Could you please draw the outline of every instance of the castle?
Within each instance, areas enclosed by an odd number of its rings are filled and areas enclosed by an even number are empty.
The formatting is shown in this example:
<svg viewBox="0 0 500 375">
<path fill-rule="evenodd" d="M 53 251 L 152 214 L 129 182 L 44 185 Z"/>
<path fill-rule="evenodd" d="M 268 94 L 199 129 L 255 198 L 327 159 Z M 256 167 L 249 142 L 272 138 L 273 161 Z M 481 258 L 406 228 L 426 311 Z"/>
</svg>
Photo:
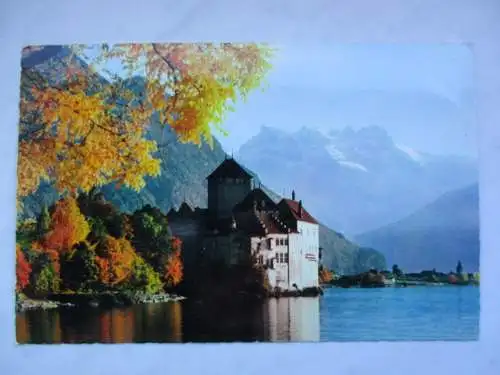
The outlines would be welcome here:
<svg viewBox="0 0 500 375">
<path fill-rule="evenodd" d="M 285 290 L 299 290 L 318 286 L 319 238 L 319 224 L 304 208 L 301 200 L 297 201 L 293 191 L 291 199 L 282 199 L 277 203 L 259 187 L 254 188 L 252 175 L 232 158 L 227 158 L 207 177 L 208 189 L 208 208 L 192 208 L 185 202 L 181 204 L 178 210 L 171 209 L 167 215 L 171 232 L 183 241 L 184 262 L 186 271 L 196 262 L 221 262 L 229 266 L 239 265 L 251 261 L 265 266 L 270 287 Z"/>
</svg>

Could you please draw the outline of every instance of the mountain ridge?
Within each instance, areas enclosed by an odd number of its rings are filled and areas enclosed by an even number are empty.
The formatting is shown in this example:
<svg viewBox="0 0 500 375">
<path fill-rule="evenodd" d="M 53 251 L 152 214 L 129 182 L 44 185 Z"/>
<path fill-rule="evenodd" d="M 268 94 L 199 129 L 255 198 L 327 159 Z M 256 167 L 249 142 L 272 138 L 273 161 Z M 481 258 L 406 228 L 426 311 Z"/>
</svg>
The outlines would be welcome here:
<svg viewBox="0 0 500 375">
<path fill-rule="evenodd" d="M 347 127 L 341 130 L 319 131 L 305 126 L 294 132 L 287 132 L 268 126 L 263 126 L 258 134 L 245 143 L 238 152 L 240 160 L 258 173 L 272 189 L 279 191 L 285 186 L 291 185 L 296 191 L 311 203 L 311 211 L 328 225 L 352 236 L 394 222 L 431 202 L 445 192 L 477 182 L 477 165 L 474 159 L 465 157 L 441 156 L 431 155 L 396 144 L 386 130 L 376 125 L 357 130 Z"/>
<path fill-rule="evenodd" d="M 463 263 L 465 270 L 479 271 L 479 255 L 480 251 L 479 234 L 479 191 L 478 184 L 474 184 L 467 187 L 446 193 L 431 203 L 410 215 L 394 223 L 354 237 L 362 245 L 375 247 L 383 252 L 389 264 L 396 263 L 401 267 L 413 271 L 436 268 L 446 272 L 453 269 L 459 260 Z"/>
</svg>

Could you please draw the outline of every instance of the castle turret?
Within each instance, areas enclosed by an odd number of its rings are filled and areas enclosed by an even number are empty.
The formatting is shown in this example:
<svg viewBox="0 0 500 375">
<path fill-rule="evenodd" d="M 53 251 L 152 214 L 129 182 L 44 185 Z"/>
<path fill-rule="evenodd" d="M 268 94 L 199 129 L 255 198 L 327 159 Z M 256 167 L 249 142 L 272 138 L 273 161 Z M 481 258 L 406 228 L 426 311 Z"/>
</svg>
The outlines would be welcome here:
<svg viewBox="0 0 500 375">
<path fill-rule="evenodd" d="M 227 158 L 207 177 L 208 183 L 208 210 L 211 215 L 216 218 L 227 218 L 231 216 L 234 206 L 239 203 L 247 196 L 251 189 L 252 176 L 240 165 L 232 158 Z"/>
</svg>

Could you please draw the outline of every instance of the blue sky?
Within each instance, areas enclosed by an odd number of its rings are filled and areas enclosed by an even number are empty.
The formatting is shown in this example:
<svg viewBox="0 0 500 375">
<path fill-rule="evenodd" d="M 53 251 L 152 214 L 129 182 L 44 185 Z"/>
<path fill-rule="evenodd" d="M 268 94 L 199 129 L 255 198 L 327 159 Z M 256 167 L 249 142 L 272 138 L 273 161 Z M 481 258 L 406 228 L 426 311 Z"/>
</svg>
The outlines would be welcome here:
<svg viewBox="0 0 500 375">
<path fill-rule="evenodd" d="M 352 45 L 324 46 L 281 46 L 268 79 L 270 86 L 266 93 L 255 92 L 247 103 L 239 105 L 236 112 L 229 115 L 225 127 L 230 133 L 229 137 L 218 136 L 225 149 L 237 151 L 241 144 L 258 132 L 261 124 L 291 131 L 304 126 L 320 129 L 342 128 L 348 126 L 355 128 L 371 125 L 376 125 L 386 128 L 395 141 L 418 150 L 439 154 L 461 154 L 473 156 L 477 153 L 473 98 L 473 56 L 471 50 L 462 45 Z"/>
<path fill-rule="evenodd" d="M 223 127 L 230 132 L 228 136 L 215 134 L 227 152 L 237 152 L 240 146 L 257 133 L 263 124 L 288 131 L 294 131 L 304 126 L 325 130 L 349 126 L 356 128 L 372 125 L 384 127 L 397 143 L 422 151 L 438 154 L 460 154 L 473 156 L 477 154 L 473 93 L 474 84 L 473 53 L 466 45 L 454 44 L 366 44 L 318 45 L 276 45 L 278 50 L 273 62 L 273 68 L 268 77 L 269 87 L 264 93 L 258 90 L 252 93 L 248 101 L 237 105 L 235 113 L 230 113 Z M 117 69 L 117 64 L 110 64 L 113 70 Z"/>
</svg>

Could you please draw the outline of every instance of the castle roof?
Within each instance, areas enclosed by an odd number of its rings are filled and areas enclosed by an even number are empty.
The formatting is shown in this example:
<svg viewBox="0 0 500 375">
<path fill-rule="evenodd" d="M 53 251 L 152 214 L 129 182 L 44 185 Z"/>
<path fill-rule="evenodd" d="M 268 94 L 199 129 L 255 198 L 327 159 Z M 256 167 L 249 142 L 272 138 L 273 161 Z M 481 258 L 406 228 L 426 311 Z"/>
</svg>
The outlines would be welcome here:
<svg viewBox="0 0 500 375">
<path fill-rule="evenodd" d="M 252 179 L 253 176 L 243 167 L 232 158 L 224 160 L 206 179 L 221 178 L 242 178 L 248 180 Z"/>
<path fill-rule="evenodd" d="M 194 212 L 193 210 L 188 203 L 184 201 L 179 207 L 178 212 L 181 214 L 186 214 Z"/>
<path fill-rule="evenodd" d="M 231 217 L 220 219 L 209 218 L 206 223 L 207 223 L 206 229 L 208 230 L 209 235 L 227 235 L 234 231 L 242 232 L 246 235 L 264 237 L 269 234 L 285 234 L 289 232 L 289 229 L 284 222 L 280 219 L 277 211 L 257 211 L 253 210 L 235 212 L 233 216 Z M 236 224 L 235 228 L 232 224 Z"/>
<path fill-rule="evenodd" d="M 298 202 L 294 200 L 288 199 L 283 199 L 278 203 L 279 207 L 283 208 L 294 220 L 308 222 L 314 224 L 318 224 L 318 222 L 306 211 L 301 202 Z"/>
<path fill-rule="evenodd" d="M 255 202 L 259 208 L 265 211 L 273 210 L 277 210 L 277 205 L 263 190 L 259 188 L 255 188 L 239 203 L 233 208 L 233 212 L 246 211 L 252 210 Z"/>
<path fill-rule="evenodd" d="M 274 217 L 273 212 L 255 211 L 251 211 L 247 212 L 235 213 L 235 220 L 237 225 L 237 229 L 242 231 L 246 234 L 252 236 L 265 236 L 268 234 L 284 234 L 288 233 L 288 229 Z"/>
<path fill-rule="evenodd" d="M 207 210 L 199 207 L 192 208 L 187 202 L 182 202 L 177 211 L 173 206 L 167 213 L 167 219 L 172 220 L 179 218 L 201 218 L 205 215 Z"/>
</svg>

